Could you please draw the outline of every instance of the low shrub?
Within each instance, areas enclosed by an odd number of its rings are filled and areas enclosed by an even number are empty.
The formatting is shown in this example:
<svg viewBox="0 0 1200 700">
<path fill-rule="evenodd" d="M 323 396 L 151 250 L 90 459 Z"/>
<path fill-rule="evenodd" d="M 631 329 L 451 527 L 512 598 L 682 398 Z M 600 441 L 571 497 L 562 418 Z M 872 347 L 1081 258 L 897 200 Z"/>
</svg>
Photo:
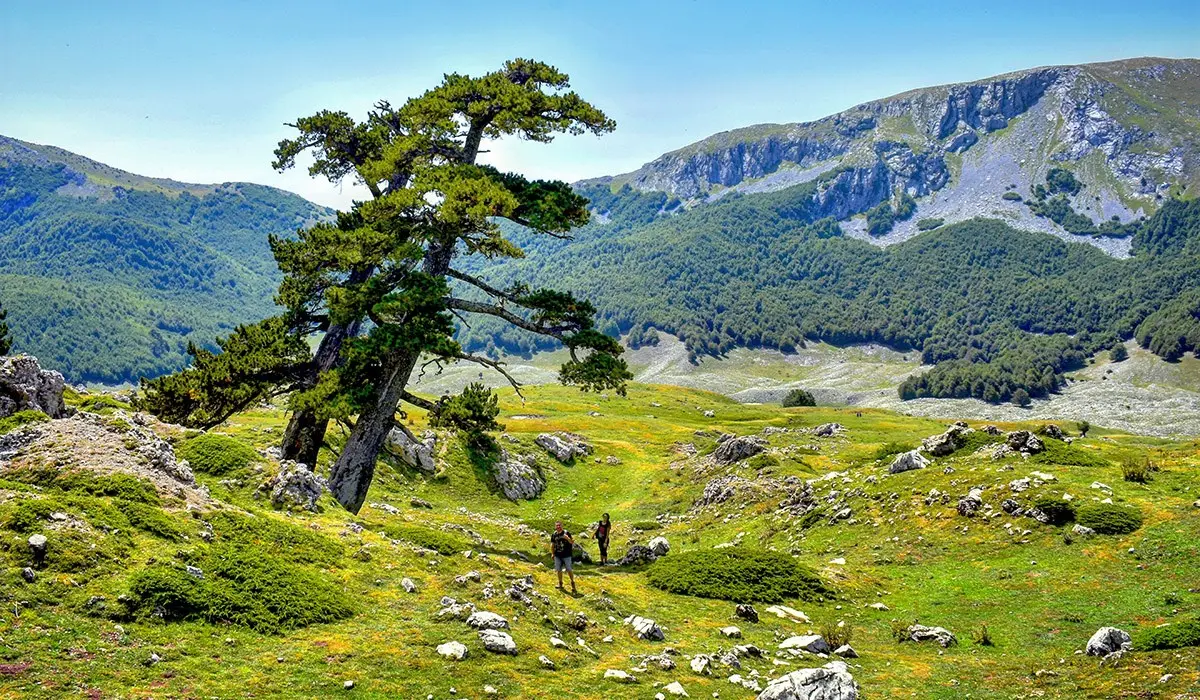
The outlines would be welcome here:
<svg viewBox="0 0 1200 700">
<path fill-rule="evenodd" d="M 1002 195 L 1002 199 L 1009 201 L 1022 201 L 1022 197 L 1019 193 L 1011 191 L 1007 191 Z"/>
<path fill-rule="evenodd" d="M 1134 649 L 1141 651 L 1171 649 L 1200 646 L 1200 618 L 1144 630 L 1134 635 Z"/>
<path fill-rule="evenodd" d="M 917 221 L 917 229 L 920 231 L 929 231 L 941 227 L 944 223 L 944 219 L 940 218 L 923 218 Z"/>
<path fill-rule="evenodd" d="M 177 456 L 188 461 L 192 469 L 197 472 L 212 475 L 224 475 L 244 468 L 261 460 L 257 452 L 248 446 L 229 436 L 212 433 L 205 433 L 184 441 L 176 449 Z"/>
<path fill-rule="evenodd" d="M 100 394 L 85 396 L 78 404 L 78 408 L 83 411 L 105 415 L 110 413 L 117 409 L 124 410 L 129 410 L 132 406 L 106 395 Z"/>
<path fill-rule="evenodd" d="M 1127 534 L 1138 530 L 1144 522 L 1141 513 L 1136 508 L 1121 506 L 1113 504 L 1088 504 L 1077 509 L 1076 516 L 1076 521 L 1080 524 L 1093 529 L 1100 534 L 1109 534 L 1114 535 Z"/>
<path fill-rule="evenodd" d="M 1131 459 L 1125 460 L 1122 464 L 1123 479 L 1128 482 L 1131 482 L 1144 484 L 1150 482 L 1150 474 L 1153 470 L 1152 464 L 1147 460 Z"/>
<path fill-rule="evenodd" d="M 403 540 L 423 548 L 435 551 L 443 555 L 450 555 L 462 552 L 472 547 L 464 540 L 451 534 L 416 525 L 400 524 L 386 526 L 384 530 L 390 538 Z"/>
<path fill-rule="evenodd" d="M 1056 496 L 1043 496 L 1034 500 L 1033 507 L 1045 514 L 1050 520 L 1050 524 L 1058 526 L 1071 522 L 1076 519 L 1076 509 L 1073 503 Z"/>
<path fill-rule="evenodd" d="M 156 565 L 138 571 L 131 578 L 127 608 L 136 617 L 160 616 L 166 620 L 197 619 L 213 623 L 228 623 L 249 628 L 260 633 L 273 634 L 317 623 L 331 622 L 347 618 L 356 612 L 352 601 L 340 588 L 316 572 L 287 563 L 256 547 L 218 546 L 199 562 L 204 576 L 197 577 L 177 568 L 165 565 Z"/>
<path fill-rule="evenodd" d="M 648 580 L 652 586 L 671 593 L 738 602 L 777 602 L 793 598 L 812 600 L 829 593 L 817 575 L 785 554 L 764 550 L 732 547 L 719 550 L 692 551 L 660 558 L 647 571 Z"/>
<path fill-rule="evenodd" d="M 839 625 L 832 623 L 827 623 L 822 625 L 819 631 L 821 636 L 832 649 L 836 649 L 844 645 L 849 645 L 853 637 L 853 627 L 848 623 L 844 623 Z"/>
<path fill-rule="evenodd" d="M 185 530 L 175 520 L 159 507 L 136 502 L 117 500 L 113 504 L 128 520 L 131 526 L 148 533 L 170 541 L 177 541 L 185 537 Z"/>
<path fill-rule="evenodd" d="M 759 470 L 771 467 L 779 466 L 780 462 L 776 456 L 763 453 L 750 458 L 745 464 L 752 469 Z"/>
<path fill-rule="evenodd" d="M 789 391 L 784 397 L 782 401 L 782 406 L 786 408 L 795 407 L 811 407 L 816 406 L 816 401 L 812 394 L 804 389 L 797 388 Z"/>
<path fill-rule="evenodd" d="M 6 509 L 0 517 L 0 526 L 19 533 L 28 533 L 40 530 L 44 521 L 48 520 L 51 514 L 61 510 L 62 506 L 55 501 L 48 499 L 25 498 L 17 501 Z"/>
<path fill-rule="evenodd" d="M 915 447 L 903 443 L 893 442 L 889 442 L 879 446 L 873 455 L 872 459 L 879 461 L 884 461 L 892 459 L 896 455 L 911 451 Z"/>
<path fill-rule="evenodd" d="M 982 625 L 979 630 L 972 634 L 973 641 L 980 646 L 994 646 L 994 642 L 986 625 Z"/>
<path fill-rule="evenodd" d="M 0 420 L 0 435 L 6 434 L 26 425 L 48 421 L 51 419 L 46 414 L 35 410 L 27 410 L 15 413 Z"/>
<path fill-rule="evenodd" d="M 1109 467 L 1109 461 L 1090 452 L 1057 440 L 1043 439 L 1044 450 L 1031 457 L 1030 461 L 1039 464 L 1050 464 L 1064 466 L 1095 467 Z"/>
</svg>

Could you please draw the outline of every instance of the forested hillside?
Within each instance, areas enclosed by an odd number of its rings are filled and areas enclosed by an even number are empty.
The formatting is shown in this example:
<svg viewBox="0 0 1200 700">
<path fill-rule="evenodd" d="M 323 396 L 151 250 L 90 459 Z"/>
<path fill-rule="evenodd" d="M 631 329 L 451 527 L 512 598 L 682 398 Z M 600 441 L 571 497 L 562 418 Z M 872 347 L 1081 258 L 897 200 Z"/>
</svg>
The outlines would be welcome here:
<svg viewBox="0 0 1200 700">
<path fill-rule="evenodd" d="M 1170 201 L 1135 231 L 1131 259 L 1114 259 L 1092 246 L 1065 242 L 1047 235 L 1016 230 L 999 221 L 978 219 L 933 229 L 897 246 L 881 248 L 843 236 L 834 221 L 812 220 L 811 193 L 816 181 L 773 193 L 730 197 L 713 204 L 671 215 L 666 194 L 583 189 L 601 214 L 572 241 L 536 242 L 540 254 L 480 271 L 487 278 L 502 283 L 518 270 L 589 295 L 602 311 L 608 332 L 629 332 L 640 342 L 651 327 L 680 336 L 693 354 L 720 354 L 738 346 L 791 349 L 810 337 L 836 343 L 875 342 L 918 351 L 937 368 L 904 384 L 903 396 L 976 397 L 992 401 L 1011 400 L 1019 388 L 1036 397 L 1056 389 L 1061 372 L 1124 337 L 1152 335 L 1160 340 L 1150 348 L 1175 346 L 1161 338 L 1194 337 L 1196 320 L 1176 297 L 1200 284 L 1200 202 Z M 488 324 L 478 324 L 464 333 L 471 348 L 528 351 L 539 346 L 518 332 L 496 336 Z"/>
<path fill-rule="evenodd" d="M 57 149 L 0 138 L 0 300 L 8 311 L 15 351 L 33 353 L 74 381 L 117 383 L 160 374 L 184 366 L 188 341 L 208 345 L 239 323 L 270 313 L 277 274 L 267 243 L 268 233 L 286 234 L 329 214 L 326 210 L 281 190 L 242 183 L 202 186 L 141 178 Z"/>
</svg>

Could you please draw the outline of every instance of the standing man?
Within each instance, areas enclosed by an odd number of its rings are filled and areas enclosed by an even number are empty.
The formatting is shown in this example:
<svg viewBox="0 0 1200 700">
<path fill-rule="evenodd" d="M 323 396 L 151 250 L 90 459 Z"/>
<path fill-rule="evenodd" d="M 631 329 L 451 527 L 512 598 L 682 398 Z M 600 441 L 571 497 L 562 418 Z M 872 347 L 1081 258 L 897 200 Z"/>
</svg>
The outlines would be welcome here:
<svg viewBox="0 0 1200 700">
<path fill-rule="evenodd" d="M 551 537 L 551 547 L 554 560 L 554 567 L 558 577 L 558 588 L 563 591 L 563 569 L 567 571 L 572 587 L 572 595 L 577 593 L 573 572 L 573 553 L 574 541 L 570 533 L 564 530 L 561 522 L 555 522 L 555 531 Z"/>
</svg>

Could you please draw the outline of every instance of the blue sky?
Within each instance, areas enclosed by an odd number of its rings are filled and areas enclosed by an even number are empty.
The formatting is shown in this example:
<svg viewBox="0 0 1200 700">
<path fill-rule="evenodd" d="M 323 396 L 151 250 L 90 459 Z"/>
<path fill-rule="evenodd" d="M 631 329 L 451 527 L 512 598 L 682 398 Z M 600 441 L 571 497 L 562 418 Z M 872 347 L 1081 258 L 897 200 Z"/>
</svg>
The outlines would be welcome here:
<svg viewBox="0 0 1200 700">
<path fill-rule="evenodd" d="M 1200 57 L 1200 2 L 1059 1 L 984 3 L 755 2 L 658 1 L 389 2 L 221 1 L 101 2 L 4 0 L 0 5 L 0 134 L 60 146 L 132 172 L 198 182 L 245 180 L 284 187 L 326 204 L 345 205 L 357 192 L 311 180 L 302 172 L 279 176 L 268 167 L 274 144 L 289 133 L 283 122 L 329 107 L 360 115 L 379 97 L 397 102 L 437 83 L 444 72 L 484 73 L 514 55 L 543 59 L 571 74 L 575 88 L 618 120 L 616 134 L 564 138 L 551 145 L 495 143 L 489 156 L 496 164 L 540 177 L 580 178 L 628 171 L 661 154 L 719 131 L 757 123 L 808 121 L 862 102 L 916 87 L 974 79 L 1037 65 L 1089 62 L 1136 56 Z"/>
</svg>

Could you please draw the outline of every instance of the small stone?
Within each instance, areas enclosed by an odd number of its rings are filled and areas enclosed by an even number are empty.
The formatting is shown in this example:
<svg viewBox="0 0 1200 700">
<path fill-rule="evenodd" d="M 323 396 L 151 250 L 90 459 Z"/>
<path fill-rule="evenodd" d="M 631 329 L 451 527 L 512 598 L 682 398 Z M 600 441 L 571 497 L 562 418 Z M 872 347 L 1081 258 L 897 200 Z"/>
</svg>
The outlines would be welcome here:
<svg viewBox="0 0 1200 700">
<path fill-rule="evenodd" d="M 553 661 L 544 655 L 540 655 L 538 660 L 541 665 L 545 668 L 554 669 L 555 665 Z"/>
<path fill-rule="evenodd" d="M 632 683 L 636 682 L 636 678 L 623 670 L 613 669 L 607 669 L 604 674 L 604 678 L 616 681 L 622 683 Z"/>
<path fill-rule="evenodd" d="M 24 580 L 28 583 L 33 583 L 36 579 L 36 574 L 34 570 L 30 567 L 26 567 L 22 569 L 21 574 Z"/>
<path fill-rule="evenodd" d="M 343 683 L 343 689 L 348 690 L 355 688 L 355 682 L 352 680 L 348 680 Z"/>
<path fill-rule="evenodd" d="M 455 641 L 451 641 L 439 645 L 436 650 L 438 654 L 457 661 L 466 658 L 468 654 L 468 650 L 466 646 L 459 642 Z"/>
<path fill-rule="evenodd" d="M 416 585 L 410 578 L 404 577 L 401 582 L 401 587 L 407 592 L 411 594 L 417 593 L 418 590 Z"/>
<path fill-rule="evenodd" d="M 728 626 L 721 629 L 720 632 L 723 636 L 730 638 L 742 638 L 742 632 L 737 626 Z"/>
<path fill-rule="evenodd" d="M 858 653 L 848 644 L 844 644 L 832 652 L 837 656 L 844 658 L 859 658 Z"/>
<path fill-rule="evenodd" d="M 689 695 L 683 687 L 677 680 L 664 687 L 664 690 L 671 695 L 683 697 L 689 697 Z"/>
</svg>

